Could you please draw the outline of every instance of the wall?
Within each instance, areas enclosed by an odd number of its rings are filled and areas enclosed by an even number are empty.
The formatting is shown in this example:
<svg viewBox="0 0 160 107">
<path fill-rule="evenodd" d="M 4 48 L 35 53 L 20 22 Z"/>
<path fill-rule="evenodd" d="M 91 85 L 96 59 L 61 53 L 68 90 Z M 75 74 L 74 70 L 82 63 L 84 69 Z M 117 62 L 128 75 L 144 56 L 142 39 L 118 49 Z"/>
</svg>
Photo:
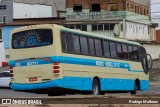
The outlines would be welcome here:
<svg viewBox="0 0 160 107">
<path fill-rule="evenodd" d="M 13 18 L 13 2 L 11 1 L 3 1 L 5 2 L 0 2 L 0 5 L 6 5 L 6 9 L 4 10 L 0 10 L 0 15 L 7 16 L 6 18 L 6 22 L 11 22 Z"/>
<path fill-rule="evenodd" d="M 5 26 L 3 31 L 4 37 L 4 48 L 8 49 L 10 46 L 10 34 L 13 29 L 20 27 L 21 26 Z"/>
<path fill-rule="evenodd" d="M 149 7 L 149 2 L 148 1 L 150 0 L 126 0 L 126 10 L 129 11 L 141 14 L 145 15 L 149 15 L 149 10 L 150 12 Z"/>
<path fill-rule="evenodd" d="M 124 38 L 130 40 L 137 40 L 146 41 L 150 41 L 150 36 L 148 30 L 148 25 L 136 23 L 130 22 L 126 22 L 125 26 L 126 24 L 126 30 L 124 31 L 125 33 L 125 38 L 122 32 L 120 36 L 122 38 Z"/>
<path fill-rule="evenodd" d="M 142 46 L 144 46 L 147 52 L 147 53 L 151 55 L 153 59 L 157 59 L 160 58 L 160 46 L 158 45 L 145 44 Z"/>
<path fill-rule="evenodd" d="M 0 67 L 2 67 L 2 62 L 5 62 L 6 60 L 5 55 L 4 42 L 1 42 L 0 45 Z"/>
<path fill-rule="evenodd" d="M 151 34 L 150 32 L 151 40 L 152 41 L 154 41 L 155 43 L 156 39 L 156 29 L 155 28 L 151 28 Z"/>
<path fill-rule="evenodd" d="M 13 3 L 13 15 L 14 13 L 13 17 L 14 19 L 27 18 L 39 18 L 48 17 L 52 17 L 52 8 L 51 6 L 47 6 L 38 4 L 33 5 L 29 4 L 17 3 Z"/>
<path fill-rule="evenodd" d="M 101 10 L 108 10 L 109 9 L 108 4 L 109 3 L 118 3 L 118 10 L 124 10 L 125 1 L 124 3 L 123 0 L 73 0 L 75 1 L 71 0 L 67 0 L 67 4 L 66 8 L 73 8 L 73 5 L 76 4 L 82 4 L 83 9 L 90 9 L 90 4 L 99 3 L 101 4 L 101 8 L 100 6 Z"/>
<path fill-rule="evenodd" d="M 66 8 L 66 0 L 13 0 L 16 2 L 26 3 L 33 4 L 37 4 L 35 3 L 41 4 L 48 5 L 52 6 L 52 15 L 53 17 L 57 17 L 58 16 L 57 11 L 61 11 L 65 12 Z M 65 13 L 64 13 L 60 16 L 63 17 L 65 16 Z"/>
</svg>

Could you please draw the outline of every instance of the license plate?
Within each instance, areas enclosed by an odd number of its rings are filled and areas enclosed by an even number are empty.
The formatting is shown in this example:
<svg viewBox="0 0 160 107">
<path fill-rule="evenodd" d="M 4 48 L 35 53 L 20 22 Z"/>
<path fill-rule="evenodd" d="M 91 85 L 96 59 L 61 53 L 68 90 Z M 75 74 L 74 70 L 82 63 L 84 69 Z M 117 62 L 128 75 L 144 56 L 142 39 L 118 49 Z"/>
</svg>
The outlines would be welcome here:
<svg viewBox="0 0 160 107">
<path fill-rule="evenodd" d="M 29 80 L 29 82 L 32 82 L 37 81 L 37 77 L 30 77 Z"/>
</svg>

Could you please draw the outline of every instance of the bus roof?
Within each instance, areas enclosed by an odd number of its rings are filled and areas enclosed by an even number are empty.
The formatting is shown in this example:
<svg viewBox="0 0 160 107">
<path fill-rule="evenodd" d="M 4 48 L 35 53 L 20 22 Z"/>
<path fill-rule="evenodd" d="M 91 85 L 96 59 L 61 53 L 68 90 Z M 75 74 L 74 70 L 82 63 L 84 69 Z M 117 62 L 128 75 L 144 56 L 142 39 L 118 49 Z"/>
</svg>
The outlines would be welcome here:
<svg viewBox="0 0 160 107">
<path fill-rule="evenodd" d="M 57 27 L 61 30 L 63 31 L 75 33 L 80 34 L 86 36 L 94 37 L 99 38 L 105 39 L 108 40 L 115 41 L 119 42 L 126 43 L 134 45 L 143 46 L 139 43 L 130 41 L 123 39 L 116 38 L 105 36 L 98 34 L 96 34 L 84 31 L 72 29 L 67 28 L 59 25 L 53 24 L 41 24 L 39 25 L 32 25 L 23 27 L 17 28 L 16 29 L 12 31 L 12 33 L 21 31 L 25 30 L 29 29 L 27 30 L 31 29 L 35 29 L 41 27 L 39 28 L 48 27 L 52 27 L 56 26 Z"/>
</svg>

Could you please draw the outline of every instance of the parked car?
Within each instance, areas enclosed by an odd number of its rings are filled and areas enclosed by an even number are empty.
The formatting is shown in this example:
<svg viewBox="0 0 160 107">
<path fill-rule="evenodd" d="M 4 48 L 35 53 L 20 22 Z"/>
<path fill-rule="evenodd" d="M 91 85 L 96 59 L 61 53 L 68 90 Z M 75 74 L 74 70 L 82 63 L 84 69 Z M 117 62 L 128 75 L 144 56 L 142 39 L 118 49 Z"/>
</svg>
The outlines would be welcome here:
<svg viewBox="0 0 160 107">
<path fill-rule="evenodd" d="M 10 71 L 2 71 L 4 72 L 0 72 L 0 87 L 10 87 L 11 89 L 11 82 Z"/>
</svg>

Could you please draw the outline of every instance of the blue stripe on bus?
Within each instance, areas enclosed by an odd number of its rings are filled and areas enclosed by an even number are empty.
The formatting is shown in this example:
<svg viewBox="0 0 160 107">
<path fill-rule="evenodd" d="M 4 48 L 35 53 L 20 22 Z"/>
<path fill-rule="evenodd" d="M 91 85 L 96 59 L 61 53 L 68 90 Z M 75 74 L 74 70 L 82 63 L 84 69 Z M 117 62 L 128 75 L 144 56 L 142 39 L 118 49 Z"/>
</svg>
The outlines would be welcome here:
<svg viewBox="0 0 160 107">
<path fill-rule="evenodd" d="M 143 70 L 132 70 L 129 63 L 116 62 L 104 60 L 96 60 L 92 59 L 78 58 L 71 57 L 59 56 L 54 56 L 49 58 L 51 58 L 51 60 L 50 61 L 40 60 L 38 59 L 37 61 L 36 59 L 30 60 L 29 59 L 19 62 L 18 62 L 11 60 L 10 62 L 10 66 L 16 67 L 25 66 L 32 66 L 37 65 L 48 64 L 56 62 L 69 64 L 82 65 L 95 66 L 104 67 L 111 68 L 115 68 L 128 69 L 128 71 L 135 72 L 143 72 Z"/>
<path fill-rule="evenodd" d="M 92 89 L 92 84 L 93 78 L 87 77 L 70 77 L 68 76 L 61 79 L 51 80 L 53 81 L 39 83 L 25 84 L 12 83 L 12 89 L 15 90 L 28 90 L 45 89 L 57 87 L 71 89 L 79 90 L 84 91 L 91 91 Z M 101 78 L 100 81 L 100 87 L 102 91 L 125 91 L 134 90 L 134 88 L 135 80 L 127 79 L 108 78 Z M 140 90 L 148 90 L 149 88 L 149 80 L 140 80 Z"/>
</svg>

